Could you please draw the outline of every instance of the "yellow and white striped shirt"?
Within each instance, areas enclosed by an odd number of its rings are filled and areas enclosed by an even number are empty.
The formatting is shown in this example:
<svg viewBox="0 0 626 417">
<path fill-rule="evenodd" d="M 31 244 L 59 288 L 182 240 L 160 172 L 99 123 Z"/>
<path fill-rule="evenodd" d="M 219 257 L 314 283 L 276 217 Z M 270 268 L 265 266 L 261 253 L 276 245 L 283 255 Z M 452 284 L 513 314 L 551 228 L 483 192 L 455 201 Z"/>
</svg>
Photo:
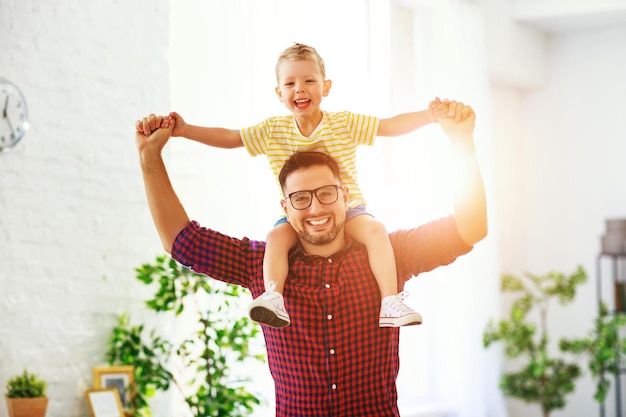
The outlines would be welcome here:
<svg viewBox="0 0 626 417">
<path fill-rule="evenodd" d="M 293 115 L 271 117 L 252 127 L 241 129 L 240 133 L 244 146 L 251 155 L 255 156 L 263 154 L 267 156 L 272 170 L 277 181 L 281 168 L 292 153 L 300 151 L 312 151 L 323 152 L 333 157 L 339 165 L 342 183 L 349 188 L 349 207 L 355 207 L 360 204 L 367 204 L 357 183 L 356 158 L 356 148 L 360 145 L 372 146 L 378 129 L 379 119 L 375 117 L 355 114 L 343 110 L 343 112 L 324 112 L 322 120 L 311 136 L 305 137 L 300 133 Z"/>
</svg>

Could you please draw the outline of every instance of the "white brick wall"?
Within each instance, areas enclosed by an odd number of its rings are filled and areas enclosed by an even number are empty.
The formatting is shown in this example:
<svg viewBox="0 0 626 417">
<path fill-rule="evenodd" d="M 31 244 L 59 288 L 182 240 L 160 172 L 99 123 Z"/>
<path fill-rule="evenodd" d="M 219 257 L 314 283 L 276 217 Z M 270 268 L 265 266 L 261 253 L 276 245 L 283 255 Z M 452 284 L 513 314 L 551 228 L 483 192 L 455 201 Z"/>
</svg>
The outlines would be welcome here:
<svg viewBox="0 0 626 417">
<path fill-rule="evenodd" d="M 107 337 L 121 310 L 142 311 L 140 287 L 135 281 L 133 268 L 163 252 L 148 214 L 134 144 L 133 126 L 136 119 L 149 111 L 167 111 L 169 106 L 169 86 L 167 57 L 169 4 L 167 0 L 110 1 L 32 0 L 0 0 L 0 76 L 15 82 L 26 93 L 32 125 L 24 140 L 10 152 L 0 154 L 0 388 L 4 395 L 7 378 L 27 368 L 49 381 L 48 395 L 50 399 L 47 417 L 89 416 L 83 393 L 92 384 L 91 367 L 103 363 Z M 0 417 L 8 415 L 2 401 Z"/>
</svg>

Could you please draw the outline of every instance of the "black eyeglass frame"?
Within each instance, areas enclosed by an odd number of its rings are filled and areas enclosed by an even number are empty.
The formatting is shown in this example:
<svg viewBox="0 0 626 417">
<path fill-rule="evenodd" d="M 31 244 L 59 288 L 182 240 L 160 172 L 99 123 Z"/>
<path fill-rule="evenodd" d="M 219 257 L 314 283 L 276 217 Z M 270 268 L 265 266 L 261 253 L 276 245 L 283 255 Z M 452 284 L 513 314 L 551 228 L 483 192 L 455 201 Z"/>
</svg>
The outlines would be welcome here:
<svg viewBox="0 0 626 417">
<path fill-rule="evenodd" d="M 284 201 L 285 200 L 289 199 L 292 206 L 295 210 L 303 210 L 308 209 L 311 205 L 313 201 L 313 196 L 315 196 L 320 204 L 327 205 L 334 204 L 339 198 L 339 191 L 344 188 L 342 185 L 330 184 L 331 185 L 326 185 L 313 190 L 299 190 L 291 193 L 284 197 Z M 329 187 L 334 187 L 336 190 L 336 194 L 335 199 L 331 202 L 323 203 L 317 195 L 318 191 Z M 296 208 L 291 198 L 295 194 L 299 193 L 309 193 L 310 199 L 308 205 L 305 207 L 300 208 Z"/>
</svg>

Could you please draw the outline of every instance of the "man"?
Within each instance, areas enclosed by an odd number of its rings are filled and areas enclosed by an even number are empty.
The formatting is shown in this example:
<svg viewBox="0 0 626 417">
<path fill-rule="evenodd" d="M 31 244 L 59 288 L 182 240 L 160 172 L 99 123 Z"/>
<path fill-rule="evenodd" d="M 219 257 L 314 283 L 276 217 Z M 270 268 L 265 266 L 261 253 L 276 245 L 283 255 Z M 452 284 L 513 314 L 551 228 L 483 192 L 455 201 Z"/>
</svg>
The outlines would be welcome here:
<svg viewBox="0 0 626 417">
<path fill-rule="evenodd" d="M 398 351 L 399 329 L 378 327 L 380 295 L 376 281 L 370 269 L 366 250 L 343 232 L 349 191 L 341 183 L 338 169 L 335 161 L 320 152 L 295 153 L 285 164 L 279 178 L 284 197 L 282 204 L 290 223 L 299 236 L 299 244 L 290 251 L 289 274 L 285 289 L 288 310 L 293 311 L 291 326 L 279 329 L 263 325 L 270 369 L 275 383 L 277 417 L 300 416 L 348 417 L 399 416 L 395 383 L 399 368 Z M 137 122 L 137 143 L 149 207 L 164 247 L 179 262 L 211 277 L 248 288 L 255 298 L 264 292 L 262 267 L 265 246 L 264 242 L 233 238 L 205 228 L 190 220 L 173 190 L 160 153 L 169 138 L 172 129 L 159 128 L 162 118 L 152 115 Z M 435 110 L 440 124 L 451 141 L 455 171 L 454 215 L 428 223 L 418 228 L 389 234 L 397 264 L 399 289 L 411 277 L 449 263 L 471 250 L 473 245 L 487 236 L 487 221 L 484 186 L 477 162 L 472 137 L 475 119 L 474 111 L 463 103 L 445 101 Z M 147 137 L 143 131 L 153 132 Z"/>
</svg>

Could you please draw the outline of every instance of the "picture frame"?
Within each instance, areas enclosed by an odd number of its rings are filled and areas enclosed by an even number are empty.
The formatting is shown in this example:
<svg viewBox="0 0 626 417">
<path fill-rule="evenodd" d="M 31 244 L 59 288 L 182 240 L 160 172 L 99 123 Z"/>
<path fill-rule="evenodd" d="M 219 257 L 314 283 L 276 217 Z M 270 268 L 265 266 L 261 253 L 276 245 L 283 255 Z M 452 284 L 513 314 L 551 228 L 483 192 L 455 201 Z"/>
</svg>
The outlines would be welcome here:
<svg viewBox="0 0 626 417">
<path fill-rule="evenodd" d="M 123 409 L 128 410 L 132 408 L 134 397 L 135 388 L 134 371 L 134 367 L 130 365 L 126 366 L 119 366 L 97 367 L 93 367 L 93 383 L 94 389 L 113 388 L 117 390 Z"/>
<path fill-rule="evenodd" d="M 89 389 L 85 392 L 90 412 L 91 417 L 125 417 L 125 411 L 124 411 L 117 387 L 112 387 L 108 388 L 99 388 Z"/>
</svg>

